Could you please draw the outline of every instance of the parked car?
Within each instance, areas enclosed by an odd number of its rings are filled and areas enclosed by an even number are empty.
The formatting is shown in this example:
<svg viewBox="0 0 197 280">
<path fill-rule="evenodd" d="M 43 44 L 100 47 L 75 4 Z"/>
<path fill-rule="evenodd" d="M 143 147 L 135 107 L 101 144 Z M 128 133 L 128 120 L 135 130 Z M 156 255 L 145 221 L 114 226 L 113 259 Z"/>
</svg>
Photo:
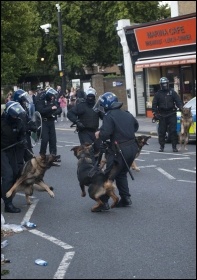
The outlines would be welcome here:
<svg viewBox="0 0 197 280">
<path fill-rule="evenodd" d="M 189 141 L 194 140 L 196 141 L 196 97 L 194 97 L 186 103 L 183 107 L 189 108 L 190 106 L 191 108 L 191 110 L 193 119 L 193 123 L 191 127 L 190 126 L 189 135 Z M 180 131 L 180 128 L 181 112 L 177 111 L 177 135 Z M 166 142 L 167 143 L 171 143 L 171 141 L 169 133 L 167 131 L 166 136 L 165 140 Z M 158 131 L 158 120 L 157 122 L 157 133 Z"/>
</svg>

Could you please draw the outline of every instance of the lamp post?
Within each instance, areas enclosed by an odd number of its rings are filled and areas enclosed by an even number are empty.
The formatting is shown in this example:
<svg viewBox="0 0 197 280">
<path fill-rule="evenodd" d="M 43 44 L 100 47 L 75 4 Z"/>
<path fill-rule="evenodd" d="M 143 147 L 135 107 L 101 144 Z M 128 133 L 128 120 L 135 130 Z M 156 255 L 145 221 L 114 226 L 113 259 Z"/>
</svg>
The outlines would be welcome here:
<svg viewBox="0 0 197 280">
<path fill-rule="evenodd" d="M 62 30 L 61 13 L 61 9 L 59 4 L 56 4 L 56 7 L 58 11 L 57 13 L 58 19 L 58 25 L 59 39 L 60 55 L 58 56 L 59 66 L 60 75 L 62 78 L 62 91 L 65 95 L 66 89 L 66 85 L 65 68 L 64 58 L 63 49 L 63 41 Z"/>
</svg>

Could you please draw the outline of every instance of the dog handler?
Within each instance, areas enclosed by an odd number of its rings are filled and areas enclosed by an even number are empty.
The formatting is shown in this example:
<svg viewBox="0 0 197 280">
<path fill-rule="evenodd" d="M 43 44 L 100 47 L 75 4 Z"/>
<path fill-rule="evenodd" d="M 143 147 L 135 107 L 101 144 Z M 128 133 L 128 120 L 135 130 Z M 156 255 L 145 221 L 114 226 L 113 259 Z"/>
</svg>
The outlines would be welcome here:
<svg viewBox="0 0 197 280">
<path fill-rule="evenodd" d="M 159 82 L 160 84 L 160 89 L 154 96 L 152 104 L 152 112 L 154 116 L 154 118 L 159 120 L 159 129 L 158 127 L 159 141 L 160 147 L 159 152 L 163 152 L 164 151 L 165 141 L 166 132 L 168 131 L 171 137 L 172 146 L 173 152 L 178 152 L 178 150 L 176 146 L 177 144 L 177 133 L 176 131 L 177 121 L 176 112 L 178 107 L 180 111 L 182 111 L 183 105 L 181 100 L 178 94 L 171 88 L 169 88 L 169 81 L 166 77 L 162 77 Z"/>
<path fill-rule="evenodd" d="M 1 198 L 3 199 L 5 206 L 5 212 L 14 213 L 18 213 L 22 211 L 15 207 L 12 203 L 12 197 L 7 198 L 6 194 L 10 189 L 16 181 L 19 176 L 24 164 L 24 154 L 26 143 L 26 127 L 23 121 L 26 112 L 18 102 L 10 101 L 6 103 L 5 109 L 1 117 L 1 176 L 2 180 L 1 189 Z"/>
<path fill-rule="evenodd" d="M 98 98 L 98 102 L 95 104 L 94 110 L 98 111 L 99 110 L 105 113 L 103 119 L 103 123 L 99 131 L 95 133 L 96 138 L 100 138 L 104 143 L 106 140 L 110 140 L 109 148 L 106 157 L 107 161 L 105 173 L 107 174 L 109 179 L 113 181 L 115 180 L 121 198 L 119 202 L 116 207 L 123 207 L 131 205 L 132 203 L 130 196 L 131 196 L 129 191 L 127 175 L 128 171 L 128 166 L 132 166 L 131 165 L 138 151 L 138 147 L 135 138 L 135 134 L 139 127 L 139 123 L 133 115 L 127 111 L 121 109 L 123 103 L 118 101 L 117 96 L 111 92 L 106 92 Z M 97 211 L 108 210 L 110 209 L 108 202 L 109 197 L 105 195 L 100 198 L 105 203 Z M 110 173 L 111 170 L 114 165 L 117 167 L 116 172 Z M 116 143 L 118 143 L 118 147 L 121 149 L 121 153 L 120 153 Z"/>
<path fill-rule="evenodd" d="M 69 111 L 68 109 L 67 118 L 77 126 L 78 135 L 81 146 L 82 145 L 86 143 L 90 143 L 90 144 L 94 143 L 94 149 L 96 155 L 99 151 L 99 150 L 101 143 L 100 139 L 96 139 L 95 137 L 95 133 L 98 129 L 99 125 L 99 119 L 103 119 L 103 115 L 100 111 L 96 112 L 93 109 L 93 108 L 96 102 L 96 92 L 93 88 L 89 88 L 86 94 L 86 97 L 84 98 L 77 99 L 75 106 L 73 106 Z"/>
</svg>

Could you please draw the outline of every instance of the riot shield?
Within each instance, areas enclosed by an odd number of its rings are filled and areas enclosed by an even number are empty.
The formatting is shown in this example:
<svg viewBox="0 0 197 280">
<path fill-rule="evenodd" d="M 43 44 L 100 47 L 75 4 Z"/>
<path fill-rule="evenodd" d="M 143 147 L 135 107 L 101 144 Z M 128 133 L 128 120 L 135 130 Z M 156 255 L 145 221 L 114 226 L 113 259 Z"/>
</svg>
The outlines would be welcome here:
<svg viewBox="0 0 197 280">
<path fill-rule="evenodd" d="M 37 131 L 35 132 L 31 132 L 31 140 L 32 146 L 34 146 L 41 140 L 42 130 L 42 118 L 39 112 L 37 111 L 35 111 L 33 116 L 32 119 L 36 124 L 37 128 Z"/>
</svg>

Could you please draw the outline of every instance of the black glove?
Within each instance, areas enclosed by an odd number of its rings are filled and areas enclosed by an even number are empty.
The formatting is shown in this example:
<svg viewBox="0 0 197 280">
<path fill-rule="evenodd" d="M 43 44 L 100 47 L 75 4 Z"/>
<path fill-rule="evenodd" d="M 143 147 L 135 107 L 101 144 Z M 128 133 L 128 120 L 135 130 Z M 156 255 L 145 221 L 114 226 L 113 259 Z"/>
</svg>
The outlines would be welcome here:
<svg viewBox="0 0 197 280">
<path fill-rule="evenodd" d="M 76 122 L 77 128 L 78 131 L 83 131 L 85 128 L 85 126 L 79 121 Z"/>
<path fill-rule="evenodd" d="M 22 139 L 20 142 L 19 144 L 18 142 L 18 147 L 26 149 L 28 145 L 26 144 L 28 144 L 26 139 Z"/>
<path fill-rule="evenodd" d="M 108 150 L 108 145 L 110 145 L 106 142 L 103 142 L 100 146 L 100 150 L 99 148 L 100 152 L 105 153 L 106 153 L 107 148 Z"/>
<path fill-rule="evenodd" d="M 158 119 L 159 121 L 160 117 L 157 113 L 153 112 L 152 124 L 153 123 L 155 123 Z"/>
<path fill-rule="evenodd" d="M 37 127 L 35 122 L 31 120 L 28 122 L 28 130 L 35 132 L 37 131 Z"/>
</svg>

